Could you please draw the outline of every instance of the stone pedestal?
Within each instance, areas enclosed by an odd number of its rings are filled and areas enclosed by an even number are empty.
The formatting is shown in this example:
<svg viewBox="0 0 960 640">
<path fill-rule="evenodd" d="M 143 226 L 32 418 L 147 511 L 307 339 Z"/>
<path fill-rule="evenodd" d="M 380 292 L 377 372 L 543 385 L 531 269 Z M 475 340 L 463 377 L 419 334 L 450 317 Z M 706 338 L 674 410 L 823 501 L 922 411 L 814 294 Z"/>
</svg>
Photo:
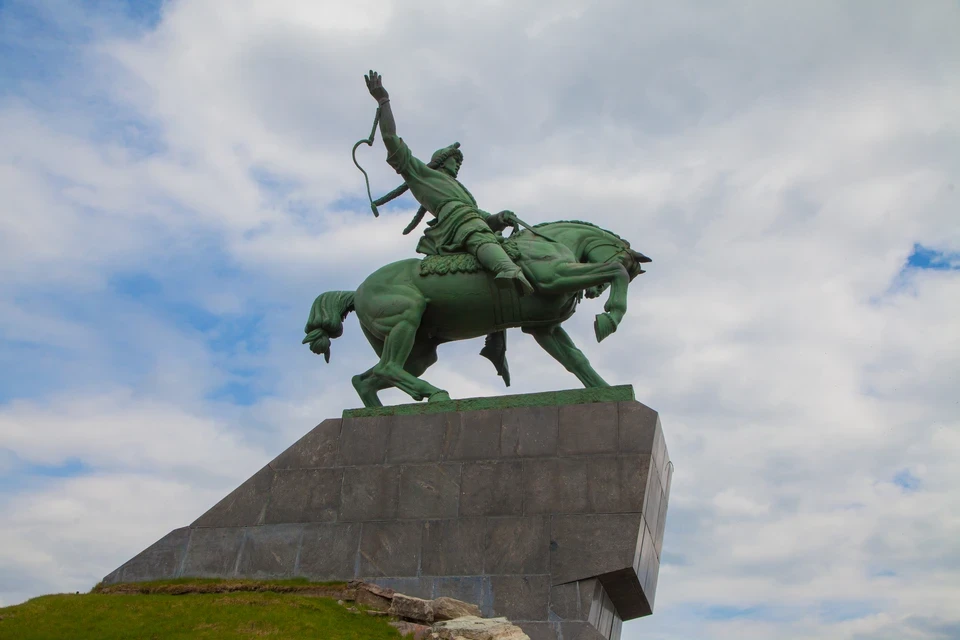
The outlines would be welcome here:
<svg viewBox="0 0 960 640">
<path fill-rule="evenodd" d="M 652 613 L 672 470 L 657 413 L 635 400 L 630 386 L 346 411 L 341 419 L 325 420 L 189 526 L 175 530 L 104 578 L 109 583 L 186 577 L 309 578 L 313 580 L 366 580 L 421 598 L 448 596 L 478 604 L 485 616 L 505 616 L 523 628 L 533 640 L 619 638 L 621 622 Z"/>
</svg>

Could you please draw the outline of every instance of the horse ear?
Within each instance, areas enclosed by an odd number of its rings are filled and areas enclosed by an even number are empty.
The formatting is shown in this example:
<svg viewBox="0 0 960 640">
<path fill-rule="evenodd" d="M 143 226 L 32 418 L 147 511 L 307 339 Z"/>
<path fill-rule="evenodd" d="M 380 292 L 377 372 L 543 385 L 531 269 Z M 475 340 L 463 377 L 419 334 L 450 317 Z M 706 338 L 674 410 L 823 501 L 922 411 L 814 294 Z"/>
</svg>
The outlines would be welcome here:
<svg viewBox="0 0 960 640">
<path fill-rule="evenodd" d="M 653 261 L 648 257 L 643 254 L 636 251 L 630 250 L 635 260 L 636 260 L 640 263 L 648 263 Z"/>
</svg>

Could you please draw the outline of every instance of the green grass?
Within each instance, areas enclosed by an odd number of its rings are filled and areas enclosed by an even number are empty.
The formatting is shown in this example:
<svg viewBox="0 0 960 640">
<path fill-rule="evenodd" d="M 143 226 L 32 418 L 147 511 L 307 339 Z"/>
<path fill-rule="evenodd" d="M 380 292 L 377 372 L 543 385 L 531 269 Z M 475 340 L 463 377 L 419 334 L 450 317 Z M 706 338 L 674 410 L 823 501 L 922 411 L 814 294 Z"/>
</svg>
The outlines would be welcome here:
<svg viewBox="0 0 960 640">
<path fill-rule="evenodd" d="M 282 593 L 262 590 L 250 591 L 193 592 L 174 595 L 160 592 L 159 587 L 192 585 L 200 590 L 226 586 L 240 581 L 192 581 L 151 582 L 153 591 L 147 594 L 95 593 L 80 595 L 49 595 L 33 599 L 20 605 L 0 609 L 0 639 L 5 640 L 178 640 L 182 639 L 217 640 L 252 639 L 399 640 L 402 636 L 382 618 L 349 612 L 332 598 L 299 595 L 294 591 Z M 269 584 L 280 588 L 294 586 L 324 586 L 305 582 L 283 581 Z"/>
</svg>

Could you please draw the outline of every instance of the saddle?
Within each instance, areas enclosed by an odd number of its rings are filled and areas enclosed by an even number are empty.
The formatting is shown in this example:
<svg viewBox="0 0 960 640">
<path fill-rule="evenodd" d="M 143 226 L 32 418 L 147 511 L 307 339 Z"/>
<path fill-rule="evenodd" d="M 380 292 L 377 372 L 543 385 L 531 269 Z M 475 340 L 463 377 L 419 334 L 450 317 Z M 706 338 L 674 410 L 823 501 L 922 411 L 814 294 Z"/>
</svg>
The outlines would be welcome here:
<svg viewBox="0 0 960 640">
<path fill-rule="evenodd" d="M 482 271 L 483 267 L 471 253 L 438 254 L 428 255 L 421 260 L 420 267 L 420 276 L 426 276 L 434 275 L 439 276 L 461 273 L 476 273 Z M 500 242 L 511 261 L 516 261 L 520 259 L 520 252 L 515 243 L 508 239 Z"/>
</svg>

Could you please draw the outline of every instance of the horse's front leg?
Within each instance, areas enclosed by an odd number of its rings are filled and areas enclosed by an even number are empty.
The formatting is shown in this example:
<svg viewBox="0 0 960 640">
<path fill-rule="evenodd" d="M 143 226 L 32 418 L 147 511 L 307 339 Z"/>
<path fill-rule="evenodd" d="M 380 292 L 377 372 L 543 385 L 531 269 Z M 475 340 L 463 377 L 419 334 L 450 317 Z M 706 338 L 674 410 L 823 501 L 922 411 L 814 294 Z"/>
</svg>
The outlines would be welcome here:
<svg viewBox="0 0 960 640">
<path fill-rule="evenodd" d="M 555 325 L 547 327 L 526 327 L 521 329 L 535 338 L 539 345 L 560 363 L 567 370 L 575 375 L 585 387 L 589 388 L 610 386 L 593 368 L 586 357 L 560 325 Z"/>
<path fill-rule="evenodd" d="M 598 343 L 614 332 L 627 311 L 627 288 L 630 282 L 627 270 L 619 262 L 606 263 L 544 262 L 539 265 L 540 269 L 534 269 L 534 279 L 538 290 L 548 294 L 574 293 L 606 284 L 610 284 L 610 295 L 604 307 L 605 312 L 596 316 L 594 327 Z"/>
</svg>

